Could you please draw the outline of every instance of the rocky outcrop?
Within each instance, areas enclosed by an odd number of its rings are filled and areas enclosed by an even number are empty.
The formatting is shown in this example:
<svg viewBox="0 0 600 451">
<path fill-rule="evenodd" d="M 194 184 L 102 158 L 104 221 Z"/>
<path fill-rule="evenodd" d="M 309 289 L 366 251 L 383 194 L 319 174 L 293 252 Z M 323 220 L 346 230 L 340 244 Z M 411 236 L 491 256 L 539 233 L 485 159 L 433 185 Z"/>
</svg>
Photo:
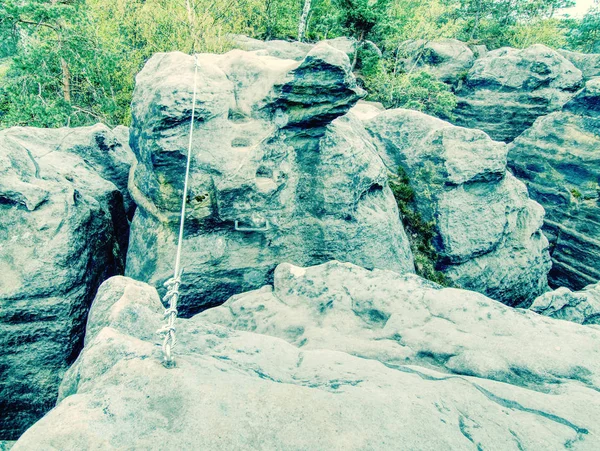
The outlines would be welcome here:
<svg viewBox="0 0 600 451">
<path fill-rule="evenodd" d="M 255 39 L 242 35 L 231 35 L 230 38 L 235 48 L 254 52 L 258 55 L 265 56 L 270 56 L 282 59 L 290 59 L 298 61 L 302 61 L 313 48 L 316 45 L 297 41 L 292 41 L 276 40 L 264 41 Z M 352 60 L 354 57 L 357 47 L 357 42 L 354 38 L 340 37 L 339 38 L 324 40 L 320 44 L 326 43 L 332 47 L 343 52 Z"/>
<path fill-rule="evenodd" d="M 108 277 L 123 272 L 128 238 L 127 209 L 132 209 L 132 205 L 123 194 L 133 154 L 106 126 L 98 125 L 93 127 L 53 129 L 11 128 L 0 132 L 0 212 L 2 219 L 0 234 L 0 386 L 0 439 L 15 438 L 54 405 L 60 380 L 81 349 L 87 311 L 99 284 Z"/>
<path fill-rule="evenodd" d="M 414 205 L 424 224 L 432 224 L 434 236 L 432 242 L 438 257 L 437 266 L 455 285 L 482 293 L 510 305 L 528 304 L 547 289 L 547 274 L 550 268 L 547 239 L 543 236 L 541 229 L 544 212 L 540 205 L 529 199 L 525 186 L 506 170 L 507 146 L 503 143 L 493 141 L 482 131 L 453 126 L 449 123 L 415 111 L 399 109 L 382 112 L 370 106 L 362 104 L 351 110 L 364 121 L 365 126 L 375 140 L 377 149 L 390 171 L 396 172 L 400 166 L 408 176 L 410 188 L 414 193 Z"/>
<path fill-rule="evenodd" d="M 468 73 L 461 89 L 457 91 L 458 103 L 455 112 L 456 124 L 483 130 L 496 140 L 511 141 L 533 124 L 538 117 L 560 110 L 564 104 L 570 100 L 582 86 L 582 73 L 568 60 L 555 51 L 540 44 L 536 44 L 526 49 L 503 48 L 487 53 L 484 57 L 477 59 Z"/>
<path fill-rule="evenodd" d="M 600 76 L 600 54 L 593 54 L 576 52 L 560 49 L 557 52 L 572 63 L 575 67 L 581 71 L 584 79 L 588 79 Z"/>
<path fill-rule="evenodd" d="M 360 122 L 349 117 L 333 120 L 345 114 L 364 93 L 356 84 L 347 55 L 325 43 L 313 47 L 301 63 L 238 50 L 222 55 L 201 55 L 198 70 L 198 94 L 186 233 L 182 257 L 185 272 L 179 312 L 185 316 L 224 301 L 233 294 L 260 287 L 269 282 L 275 266 L 283 260 L 307 266 L 333 259 L 402 272 L 413 271 L 412 257 L 387 180 L 387 173 Z M 194 59 L 181 53 L 155 54 L 138 76 L 132 107 L 131 145 L 139 160 L 130 180 L 130 189 L 139 207 L 133 220 L 126 274 L 159 287 L 172 273 L 188 139 L 194 70 Z"/>
<path fill-rule="evenodd" d="M 368 271 L 349 264 L 333 263 L 305 269 L 283 263 L 275 272 L 274 285 L 232 298 L 223 306 L 178 323 L 177 368 L 167 369 L 162 366 L 154 332 L 162 323 L 162 307 L 154 289 L 125 278 L 114 278 L 104 284 L 91 312 L 86 347 L 61 384 L 61 403 L 20 438 L 12 451 L 53 448 L 68 449 L 300 449 L 323 450 L 393 449 L 400 443 L 408 449 L 556 449 L 567 447 L 592 450 L 600 446 L 600 330 L 509 308 L 476 293 L 439 287 L 414 275 L 400 275 L 387 271 Z"/>
<path fill-rule="evenodd" d="M 578 290 L 600 279 L 600 212 L 598 184 L 600 180 L 600 118 L 598 111 L 600 92 L 597 78 L 587 82 L 585 90 L 565 106 L 565 111 L 553 113 L 537 120 L 534 125 L 512 143 L 509 152 L 509 163 L 516 176 L 525 182 L 533 199 L 543 205 L 546 211 L 544 231 L 549 240 L 553 266 L 548 278 L 553 287 L 563 286 Z"/>
<path fill-rule="evenodd" d="M 531 306 L 530 309 L 538 313 L 554 318 L 571 321 L 581 324 L 593 324 L 600 325 L 600 283 L 587 286 L 583 290 L 574 292 L 565 287 L 546 293 L 535 300 Z"/>
<path fill-rule="evenodd" d="M 564 106 L 563 111 L 582 116 L 589 116 L 597 119 L 600 118 L 600 77 L 596 77 L 587 81 L 583 90 L 578 93 L 575 97 Z"/>
<path fill-rule="evenodd" d="M 427 40 L 420 39 L 407 41 L 400 44 L 397 51 L 402 58 L 398 59 L 398 67 L 405 72 L 411 72 L 417 68 L 426 70 L 440 80 L 455 86 L 465 78 L 468 72 L 474 64 L 476 57 L 471 49 L 463 42 L 453 39 Z"/>
</svg>

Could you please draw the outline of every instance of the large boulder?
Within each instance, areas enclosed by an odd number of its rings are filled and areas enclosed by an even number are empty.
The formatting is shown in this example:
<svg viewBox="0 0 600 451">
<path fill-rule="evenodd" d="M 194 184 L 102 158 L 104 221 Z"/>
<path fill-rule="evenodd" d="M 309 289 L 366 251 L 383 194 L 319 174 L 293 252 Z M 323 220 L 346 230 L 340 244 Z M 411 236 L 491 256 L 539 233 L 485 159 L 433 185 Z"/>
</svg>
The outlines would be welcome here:
<svg viewBox="0 0 600 451">
<path fill-rule="evenodd" d="M 100 283 L 107 278 L 124 271 L 128 234 L 127 208 L 132 208 L 131 202 L 124 201 L 127 175 L 133 156 L 126 143 L 121 143 L 106 126 L 67 129 L 11 128 L 0 132 L 0 213 L 2 217 L 0 231 L 0 379 L 0 439 L 14 439 L 54 405 L 62 376 L 81 348 L 88 308 Z"/>
<path fill-rule="evenodd" d="M 441 81 L 448 83 L 452 85 L 456 85 L 464 79 L 474 63 L 476 58 L 472 50 L 463 42 L 453 39 L 428 40 L 421 39 L 405 41 L 399 45 L 397 51 L 401 57 L 398 61 L 399 67 L 407 73 L 416 69 L 425 69 Z"/>
<path fill-rule="evenodd" d="M 582 73 L 572 63 L 555 51 L 540 44 L 536 44 L 526 49 L 520 50 L 506 47 L 487 53 L 484 57 L 477 59 L 467 75 L 461 89 L 457 91 L 458 103 L 454 112 L 457 124 L 464 126 L 483 130 L 496 140 L 511 141 L 532 124 L 539 117 L 561 109 L 563 105 L 573 97 L 582 85 Z"/>
<path fill-rule="evenodd" d="M 575 67 L 581 71 L 584 79 L 588 79 L 600 76 L 600 54 L 581 53 L 560 49 L 556 51 L 572 63 Z"/>
<path fill-rule="evenodd" d="M 237 50 L 221 55 L 199 55 L 195 133 L 193 142 L 188 213 L 182 255 L 184 270 L 180 311 L 186 317 L 204 308 L 226 301 L 230 295 L 268 284 L 275 266 L 284 260 L 307 266 L 333 259 L 404 272 L 413 270 L 412 256 L 387 179 L 386 171 L 360 121 L 352 117 L 336 118 L 346 113 L 364 93 L 356 84 L 347 55 L 325 43 L 314 46 L 301 62 Z M 129 187 L 138 206 L 132 225 L 126 275 L 160 287 L 173 271 L 188 138 L 195 59 L 182 53 L 156 54 L 138 75 L 132 106 L 131 145 L 139 161 L 132 173 Z"/>
<path fill-rule="evenodd" d="M 598 186 L 600 182 L 600 118 L 598 107 L 600 103 L 599 77 L 587 82 L 586 89 L 565 106 L 565 111 L 553 113 L 539 119 L 510 145 L 509 163 L 515 175 L 527 184 L 530 195 L 546 209 L 544 231 L 549 240 L 553 266 L 549 276 L 550 286 L 557 287 L 563 286 L 577 290 L 600 280 L 600 195 Z"/>
<path fill-rule="evenodd" d="M 576 96 L 563 107 L 563 110 L 581 116 L 590 116 L 596 118 L 600 118 L 600 76 L 591 79 L 586 82 L 584 89 L 579 92 Z"/>
<path fill-rule="evenodd" d="M 188 319 L 178 319 L 176 368 L 163 368 L 155 331 L 162 323 L 162 306 L 154 289 L 125 278 L 113 278 L 104 285 L 92 309 L 84 352 L 63 380 L 59 405 L 21 437 L 12 451 L 35 449 L 240 449 L 382 450 L 402 447 L 408 449 L 598 449 L 600 441 L 600 330 L 509 308 L 480 294 L 454 289 L 443 289 L 418 277 L 377 270 L 371 272 L 353 265 L 334 262 L 306 269 L 284 264 L 275 271 L 274 285 L 232 298 L 223 306 Z"/>
<path fill-rule="evenodd" d="M 377 149 L 391 172 L 397 172 L 400 166 L 407 175 L 409 187 L 414 193 L 414 201 L 410 207 L 416 210 L 424 224 L 433 224 L 432 244 L 437 252 L 437 268 L 456 286 L 480 292 L 510 305 L 526 304 L 547 290 L 547 274 L 550 268 L 548 242 L 541 230 L 544 212 L 539 204 L 529 199 L 525 185 L 508 172 L 506 166 L 507 147 L 504 143 L 492 141 L 483 131 L 453 126 L 449 123 L 416 111 L 397 109 L 383 112 L 362 104 L 352 110 L 363 119 L 365 126 L 375 140 Z"/>
<path fill-rule="evenodd" d="M 315 45 L 297 41 L 273 40 L 266 41 L 254 39 L 244 35 L 230 35 L 229 37 L 232 42 L 234 47 L 243 50 L 255 52 L 258 55 L 266 55 L 284 59 L 290 59 L 298 61 L 302 61 Z M 357 42 L 355 38 L 340 37 L 321 41 L 343 52 L 348 56 L 350 60 L 353 60 L 357 47 Z"/>
<path fill-rule="evenodd" d="M 535 300 L 529 309 L 541 314 L 559 319 L 571 321 L 581 324 L 593 324 L 600 325 L 600 282 L 586 287 L 583 290 L 574 292 L 565 287 L 561 287 L 551 292 L 546 293 Z"/>
</svg>

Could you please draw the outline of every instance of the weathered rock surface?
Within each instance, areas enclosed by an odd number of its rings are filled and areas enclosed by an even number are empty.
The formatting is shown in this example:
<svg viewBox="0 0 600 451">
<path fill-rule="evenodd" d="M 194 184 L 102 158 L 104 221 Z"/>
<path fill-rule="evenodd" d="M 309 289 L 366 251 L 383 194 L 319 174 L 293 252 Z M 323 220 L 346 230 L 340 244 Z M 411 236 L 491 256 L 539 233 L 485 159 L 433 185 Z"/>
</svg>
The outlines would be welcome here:
<svg viewBox="0 0 600 451">
<path fill-rule="evenodd" d="M 10 128 L 0 133 L 0 341 L 0 439 L 14 439 L 55 404 L 60 379 L 81 348 L 87 311 L 99 284 L 108 277 L 123 272 L 128 238 L 128 227 L 122 190 L 126 187 L 127 173 L 133 155 L 125 143 L 121 143 L 109 129 L 101 125 L 90 127 L 67 129 Z"/>
<path fill-rule="evenodd" d="M 576 52 L 560 49 L 556 51 L 568 60 L 582 72 L 583 79 L 588 79 L 600 76 L 600 54 L 593 54 Z"/>
<path fill-rule="evenodd" d="M 556 287 L 564 286 L 577 290 L 600 280 L 600 199 L 598 185 L 600 181 L 600 116 L 597 111 L 600 100 L 597 78 L 587 82 L 586 89 L 565 106 L 565 112 L 557 112 L 538 119 L 533 126 L 516 139 L 510 146 L 509 163 L 515 175 L 527 184 L 530 195 L 544 207 L 546 212 L 544 231 L 549 240 L 553 266 L 549 276 L 551 286 Z"/>
<path fill-rule="evenodd" d="M 382 112 L 362 104 L 351 110 L 364 121 L 365 126 L 375 139 L 377 149 L 391 172 L 397 172 L 398 167 L 402 167 L 408 175 L 415 197 L 416 207 L 424 223 L 433 223 L 435 235 L 433 244 L 439 256 L 438 267 L 456 286 L 480 292 L 510 305 L 528 304 L 547 289 L 547 274 L 550 268 L 548 241 L 541 232 L 544 211 L 540 205 L 529 199 L 525 186 L 506 170 L 507 146 L 503 143 L 493 141 L 482 131 L 453 126 L 449 123 L 415 111 L 399 109 Z"/>
<path fill-rule="evenodd" d="M 600 283 L 587 286 L 583 290 L 574 292 L 565 287 L 546 293 L 535 300 L 531 306 L 530 309 L 538 313 L 554 318 L 571 321 L 581 324 L 595 324 L 600 325 Z"/>
<path fill-rule="evenodd" d="M 307 43 L 295 41 L 274 40 L 266 41 L 259 40 L 243 35 L 231 35 L 230 37 L 235 47 L 243 50 L 256 52 L 257 55 L 270 56 L 283 59 L 290 59 L 298 61 L 302 61 L 315 45 Z M 357 42 L 354 38 L 342 37 L 320 41 L 326 43 L 332 47 L 345 53 L 352 60 L 356 51 Z"/>
<path fill-rule="evenodd" d="M 439 287 L 418 277 L 377 270 L 371 272 L 352 265 L 335 262 L 306 269 L 282 263 L 275 272 L 275 285 L 232 298 L 223 306 L 178 323 L 177 368 L 167 370 L 160 364 L 160 347 L 154 334 L 162 321 L 162 307 L 155 291 L 127 278 L 114 278 L 104 284 L 91 312 L 85 348 L 62 382 L 60 404 L 22 436 L 12 450 L 57 449 L 309 449 L 313 450 L 394 449 L 401 443 L 406 449 L 597 449 L 600 444 L 600 330 L 564 321 L 557 321 L 531 312 L 511 309 L 476 293 Z"/>
<path fill-rule="evenodd" d="M 483 130 L 496 140 L 511 141 L 531 125 L 539 117 L 561 109 L 564 104 L 572 98 L 582 85 L 582 73 L 572 63 L 555 51 L 540 44 L 536 44 L 526 49 L 503 48 L 487 53 L 484 57 L 477 59 L 469 71 L 461 89 L 457 91 L 458 103 L 455 112 L 456 124 Z"/>
<path fill-rule="evenodd" d="M 420 39 L 418 40 L 412 40 L 401 43 L 398 50 L 399 54 L 405 57 L 398 61 L 400 68 L 407 72 L 414 70 L 416 68 L 425 69 L 441 81 L 454 85 L 464 78 L 473 65 L 476 57 L 470 47 L 462 42 L 454 39 L 426 40 Z"/>
<path fill-rule="evenodd" d="M 587 81 L 583 90 L 578 93 L 575 97 L 564 106 L 563 110 L 577 115 L 586 116 L 590 116 L 596 118 L 600 118 L 600 77 L 596 77 Z"/>
<path fill-rule="evenodd" d="M 186 234 L 182 257 L 185 274 L 179 311 L 185 316 L 224 301 L 233 294 L 268 284 L 275 266 L 283 260 L 306 266 L 334 259 L 402 272 L 413 271 L 412 256 L 387 179 L 386 170 L 359 121 L 350 117 L 333 120 L 347 112 L 364 93 L 357 86 L 346 55 L 325 43 L 313 47 L 301 63 L 237 50 L 221 55 L 200 55 L 198 94 Z M 126 274 L 159 287 L 172 273 L 187 147 L 194 70 L 192 58 L 181 53 L 155 54 L 138 76 L 133 102 L 132 148 L 139 159 L 129 185 L 138 206 L 132 226 Z"/>
</svg>

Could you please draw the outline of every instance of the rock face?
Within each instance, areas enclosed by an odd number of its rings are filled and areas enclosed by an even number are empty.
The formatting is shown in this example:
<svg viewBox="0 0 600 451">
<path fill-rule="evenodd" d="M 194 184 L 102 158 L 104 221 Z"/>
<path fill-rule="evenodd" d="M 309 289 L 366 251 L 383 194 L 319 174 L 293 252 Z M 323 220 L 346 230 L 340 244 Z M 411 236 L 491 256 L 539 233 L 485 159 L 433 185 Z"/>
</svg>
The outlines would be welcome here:
<svg viewBox="0 0 600 451">
<path fill-rule="evenodd" d="M 408 72 L 416 68 L 425 69 L 431 73 L 441 81 L 454 85 L 464 78 L 473 65 L 476 57 L 471 49 L 463 42 L 453 39 L 445 39 L 430 41 L 421 39 L 408 41 L 401 43 L 398 50 L 400 54 L 406 57 L 399 60 L 399 65 L 404 71 Z"/>
<path fill-rule="evenodd" d="M 564 104 L 572 98 L 582 85 L 582 73 L 572 63 L 555 51 L 540 44 L 536 44 L 526 49 L 520 50 L 509 48 L 503 48 L 487 53 L 484 57 L 477 59 L 467 75 L 461 89 L 457 91 L 458 103 L 455 112 L 457 124 L 464 126 L 483 130 L 496 140 L 511 141 L 532 124 L 539 117 L 561 109 Z"/>
<path fill-rule="evenodd" d="M 54 405 L 62 376 L 81 348 L 87 311 L 99 284 L 108 277 L 123 272 L 128 238 L 126 208 L 132 208 L 130 201 L 124 201 L 121 189 L 126 186 L 127 172 L 133 156 L 126 143 L 121 143 L 107 127 L 98 126 L 70 129 L 11 128 L 0 132 L 0 213 L 2 217 L 0 232 L 0 375 L 0 439 L 15 438 Z"/>
<path fill-rule="evenodd" d="M 565 287 L 561 287 L 554 291 L 546 293 L 535 300 L 530 309 L 538 313 L 555 318 L 571 321 L 581 324 L 593 324 L 600 325 L 600 283 L 587 286 L 581 291 L 574 292 Z"/>
<path fill-rule="evenodd" d="M 408 449 L 597 449 L 600 444 L 600 330 L 509 308 L 476 293 L 438 287 L 418 277 L 377 270 L 371 272 L 352 265 L 334 262 L 306 269 L 282 263 L 275 272 L 275 285 L 232 298 L 223 306 L 178 323 L 177 367 L 169 370 L 162 367 L 155 331 L 162 323 L 162 306 L 154 289 L 125 278 L 113 278 L 102 287 L 91 311 L 85 349 L 62 383 L 60 404 L 22 436 L 12 451 L 35 449 L 280 449 L 338 450 L 393 449 L 400 443 Z"/>
<path fill-rule="evenodd" d="M 257 55 L 270 56 L 283 59 L 290 59 L 298 61 L 302 61 L 313 48 L 316 45 L 295 41 L 274 40 L 268 41 L 264 41 L 255 39 L 242 35 L 232 35 L 230 37 L 235 47 L 247 51 L 255 51 Z M 341 37 L 337 38 L 321 41 L 321 45 L 325 43 L 345 53 L 352 60 L 356 51 L 357 41 L 352 38 Z"/>
<path fill-rule="evenodd" d="M 223 55 L 203 55 L 199 56 L 197 106 L 186 235 L 183 247 L 184 276 L 180 313 L 187 316 L 209 306 L 225 302 L 230 295 L 267 284 L 276 265 L 284 260 L 305 266 L 333 259 L 402 272 L 413 271 L 412 257 L 387 180 L 387 172 L 359 121 L 351 117 L 333 119 L 346 113 L 364 93 L 357 86 L 346 55 L 325 43 L 313 47 L 301 62 L 236 50 Z M 159 287 L 172 274 L 187 147 L 195 60 L 181 53 L 155 54 L 138 76 L 133 102 L 132 148 L 139 160 L 129 183 L 138 207 L 132 226 L 126 274 Z"/>
<path fill-rule="evenodd" d="M 564 106 L 563 110 L 581 116 L 590 116 L 596 118 L 600 118 L 600 77 L 596 77 L 587 81 L 583 90 L 578 93 L 573 99 Z"/>
<path fill-rule="evenodd" d="M 600 116 L 597 111 L 600 100 L 597 78 L 587 82 L 586 89 L 565 106 L 565 111 L 554 113 L 538 119 L 535 124 L 512 143 L 509 152 L 509 163 L 515 174 L 527 184 L 531 197 L 544 206 L 546 212 L 544 231 L 549 240 L 553 266 L 549 276 L 551 287 L 565 286 L 577 290 L 600 280 L 600 270 L 598 263 L 600 256 L 600 213 L 598 185 L 600 181 Z"/>
<path fill-rule="evenodd" d="M 556 51 L 572 63 L 576 67 L 581 71 L 583 76 L 586 80 L 591 78 L 600 76 L 600 54 L 591 54 L 569 51 L 560 49 Z"/>
<path fill-rule="evenodd" d="M 401 166 L 408 175 L 416 207 L 424 223 L 433 223 L 435 235 L 432 243 L 439 257 L 438 267 L 456 286 L 480 292 L 510 305 L 528 304 L 547 289 L 547 274 L 550 268 L 548 241 L 541 232 L 544 212 L 540 205 L 529 199 L 525 186 L 506 170 L 506 144 L 493 141 L 482 131 L 453 126 L 449 123 L 415 111 L 399 109 L 382 112 L 361 104 L 353 110 L 359 116 L 374 139 L 379 152 L 390 171 L 395 172 Z"/>
</svg>

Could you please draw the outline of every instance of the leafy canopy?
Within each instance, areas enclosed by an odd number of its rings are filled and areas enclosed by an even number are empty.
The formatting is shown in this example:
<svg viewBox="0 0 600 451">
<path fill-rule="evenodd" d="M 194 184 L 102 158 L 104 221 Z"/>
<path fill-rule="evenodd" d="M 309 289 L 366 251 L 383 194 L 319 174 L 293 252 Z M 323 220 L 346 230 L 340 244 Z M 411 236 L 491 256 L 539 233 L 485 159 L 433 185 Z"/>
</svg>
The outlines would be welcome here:
<svg viewBox="0 0 600 451">
<path fill-rule="evenodd" d="M 231 33 L 245 34 L 260 39 L 296 39 L 304 0 L 3 0 L 0 4 L 0 127 L 27 125 L 51 127 L 86 125 L 101 121 L 111 125 L 128 124 L 135 75 L 153 53 L 172 50 L 223 52 L 231 47 L 227 36 Z M 403 73 L 395 65 L 396 50 L 402 41 L 409 39 L 453 38 L 494 48 L 506 45 L 524 47 L 537 43 L 583 51 L 600 51 L 600 13 L 596 8 L 581 20 L 558 18 L 555 11 L 572 4 L 569 0 L 312 0 L 307 22 L 306 39 L 310 41 L 350 35 L 365 43 L 357 56 L 356 69 L 373 98 L 390 107 L 399 106 L 413 108 L 444 117 L 449 117 L 455 101 L 447 88 L 423 72 Z M 376 45 L 384 54 L 369 52 Z"/>
</svg>

